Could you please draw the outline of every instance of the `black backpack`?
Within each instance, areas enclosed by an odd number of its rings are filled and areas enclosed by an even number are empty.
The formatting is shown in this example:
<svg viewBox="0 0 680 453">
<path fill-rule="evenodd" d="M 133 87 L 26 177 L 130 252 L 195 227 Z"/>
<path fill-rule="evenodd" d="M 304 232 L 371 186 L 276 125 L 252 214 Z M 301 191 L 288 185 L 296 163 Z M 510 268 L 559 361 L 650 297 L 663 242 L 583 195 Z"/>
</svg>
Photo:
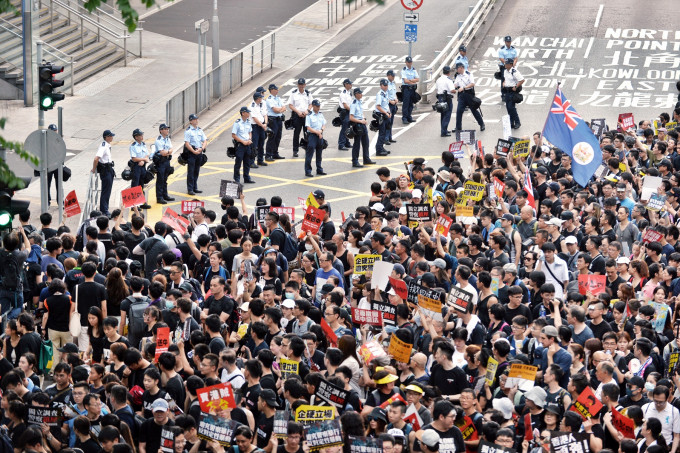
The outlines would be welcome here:
<svg viewBox="0 0 680 453">
<path fill-rule="evenodd" d="M 285 239 L 280 252 L 285 256 L 288 261 L 293 261 L 297 257 L 298 251 L 298 245 L 297 241 L 290 233 L 286 233 L 281 227 L 278 227 L 284 234 Z"/>
<path fill-rule="evenodd" d="M 205 278 L 207 269 L 210 268 L 210 263 L 209 258 L 207 254 L 201 253 L 201 259 L 196 262 L 193 269 L 193 277 L 201 282 Z M 199 292 L 200 295 L 200 289 Z"/>
<path fill-rule="evenodd" d="M 128 296 L 128 300 L 131 302 L 128 314 L 129 317 L 128 322 L 128 338 L 133 347 L 138 347 L 140 341 L 145 328 L 143 316 L 145 310 L 149 305 L 151 301 L 148 297 L 144 296 L 139 298 L 132 296 Z"/>
<path fill-rule="evenodd" d="M 0 249 L 0 261 L 2 264 L 0 267 L 0 284 L 4 290 L 15 291 L 18 289 L 21 278 L 22 268 L 19 264 L 19 261 L 16 255 L 3 249 Z"/>
</svg>

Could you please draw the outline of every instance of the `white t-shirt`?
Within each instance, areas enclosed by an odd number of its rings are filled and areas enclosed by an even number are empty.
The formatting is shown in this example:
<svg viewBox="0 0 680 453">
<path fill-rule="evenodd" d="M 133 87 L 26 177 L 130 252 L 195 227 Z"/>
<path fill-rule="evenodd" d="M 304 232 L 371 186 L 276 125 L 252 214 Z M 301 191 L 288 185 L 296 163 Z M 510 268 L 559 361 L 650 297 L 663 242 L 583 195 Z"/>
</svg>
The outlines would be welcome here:
<svg viewBox="0 0 680 453">
<path fill-rule="evenodd" d="M 654 402 L 650 402 L 642 406 L 643 417 L 646 419 L 650 417 L 658 418 L 662 425 L 662 434 L 666 441 L 667 445 L 672 445 L 673 439 L 673 434 L 680 434 L 680 411 L 674 406 L 667 402 L 664 410 L 660 412 L 658 411 Z"/>
</svg>

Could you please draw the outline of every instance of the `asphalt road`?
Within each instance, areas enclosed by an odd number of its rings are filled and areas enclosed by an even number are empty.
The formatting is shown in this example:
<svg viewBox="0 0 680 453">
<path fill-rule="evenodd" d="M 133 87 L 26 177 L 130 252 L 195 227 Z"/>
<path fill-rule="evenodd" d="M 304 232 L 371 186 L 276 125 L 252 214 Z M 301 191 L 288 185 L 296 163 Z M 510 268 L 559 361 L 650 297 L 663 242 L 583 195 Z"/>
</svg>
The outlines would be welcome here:
<svg viewBox="0 0 680 453">
<path fill-rule="evenodd" d="M 671 111 L 677 96 L 675 81 L 680 79 L 679 34 L 661 30 L 673 30 L 669 15 L 662 12 L 672 10 L 671 1 L 664 1 L 645 17 L 627 14 L 635 5 L 632 0 L 623 0 L 614 7 L 579 0 L 557 3 L 547 0 L 527 0 L 523 2 L 505 2 L 488 31 L 470 45 L 471 70 L 477 78 L 477 95 L 484 100 L 483 111 L 487 129 L 480 133 L 470 114 L 464 114 L 463 129 L 475 129 L 488 154 L 503 135 L 501 119 L 506 112 L 500 101 L 499 82 L 493 79 L 498 51 L 505 35 L 512 35 L 520 54 L 519 69 L 527 80 L 524 92 L 525 102 L 518 107 L 523 127 L 512 133 L 524 137 L 542 129 L 558 82 L 583 119 L 606 118 L 608 125 L 615 124 L 618 113 L 634 113 L 636 121 L 655 118 L 661 111 Z M 347 38 L 341 43 L 326 48 L 278 81 L 282 94 L 292 90 L 298 77 L 306 77 L 310 91 L 320 100 L 328 122 L 335 116 L 336 96 L 342 80 L 348 77 L 365 90 L 366 108 L 372 109 L 379 80 L 387 69 L 401 70 L 408 47 L 403 40 L 403 9 L 398 3 L 362 20 L 344 34 Z M 246 187 L 247 202 L 252 206 L 256 198 L 280 195 L 287 206 L 298 206 L 298 199 L 316 188 L 322 188 L 333 205 L 334 218 L 340 218 L 340 212 L 348 213 L 368 200 L 370 183 L 376 181 L 375 168 L 351 169 L 350 153 L 336 150 L 338 129 L 329 126 L 326 137 L 331 145 L 324 152 L 324 169 L 330 175 L 304 178 L 303 158 L 291 159 L 291 133 L 284 133 L 281 152 L 287 159 L 250 171 L 257 184 Z M 404 172 L 404 163 L 415 157 L 425 157 L 431 167 L 438 168 L 441 154 L 453 140 L 439 137 L 439 114 L 433 112 L 430 105 L 419 105 L 414 115 L 417 122 L 403 128 L 396 120 L 394 136 L 399 142 L 389 147 L 392 155 L 374 159 L 397 174 Z M 429 63 L 451 33 L 449 26 L 467 15 L 468 5 L 453 6 L 444 0 L 430 0 L 420 9 L 419 40 L 413 47 L 414 66 L 419 69 Z M 233 162 L 223 152 L 231 143 L 231 125 L 238 115 L 234 111 L 223 123 L 210 130 L 210 161 L 202 171 L 200 185 L 207 191 L 202 198 L 210 209 L 219 209 L 217 190 L 220 179 L 232 179 Z M 186 197 L 184 169 L 179 168 L 170 185 L 170 193 Z M 149 213 L 151 218 L 160 218 L 161 210 L 157 208 Z M 370 133 L 372 149 L 377 134 Z M 451 127 L 455 126 L 455 104 Z"/>
<path fill-rule="evenodd" d="M 241 2 L 230 0 L 218 0 L 218 14 L 220 27 L 220 49 L 233 52 L 239 50 L 249 43 L 277 28 L 317 0 L 289 0 L 281 1 L 259 0 L 252 0 Z M 179 2 L 156 13 L 144 19 L 144 29 L 149 31 L 192 42 L 198 42 L 197 32 L 194 28 L 195 22 L 202 19 L 211 20 L 213 15 L 213 0 L 190 0 Z M 212 36 L 209 30 L 208 46 L 212 46 Z"/>
</svg>

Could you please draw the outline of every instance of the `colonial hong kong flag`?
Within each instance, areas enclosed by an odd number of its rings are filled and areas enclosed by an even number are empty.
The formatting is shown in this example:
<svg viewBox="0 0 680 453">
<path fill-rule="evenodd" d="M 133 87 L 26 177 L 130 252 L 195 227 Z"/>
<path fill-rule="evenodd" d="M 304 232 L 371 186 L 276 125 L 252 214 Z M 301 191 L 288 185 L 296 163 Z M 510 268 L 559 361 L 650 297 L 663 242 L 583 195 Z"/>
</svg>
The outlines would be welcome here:
<svg viewBox="0 0 680 453">
<path fill-rule="evenodd" d="M 572 157 L 572 166 L 574 178 L 579 185 L 586 187 L 588 182 L 602 162 L 602 156 L 598 139 L 575 110 L 558 85 L 552 105 L 544 128 L 543 135 L 548 141 L 565 152 Z"/>
<path fill-rule="evenodd" d="M 525 174 L 524 189 L 527 193 L 527 201 L 530 206 L 535 210 L 536 208 L 534 194 L 533 187 L 530 175 L 528 168 L 525 168 Z"/>
</svg>

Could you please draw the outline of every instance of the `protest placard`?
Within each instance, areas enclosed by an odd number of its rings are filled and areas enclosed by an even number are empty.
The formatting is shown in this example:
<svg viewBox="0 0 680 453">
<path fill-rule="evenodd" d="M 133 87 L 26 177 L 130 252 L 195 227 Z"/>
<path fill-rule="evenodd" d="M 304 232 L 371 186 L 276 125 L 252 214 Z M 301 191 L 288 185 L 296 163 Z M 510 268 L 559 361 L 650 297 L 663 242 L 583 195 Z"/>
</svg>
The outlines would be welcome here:
<svg viewBox="0 0 680 453">
<path fill-rule="evenodd" d="M 444 293 L 441 292 L 441 290 L 433 288 L 428 288 L 420 284 L 416 283 L 416 280 L 411 280 L 408 285 L 408 296 L 407 298 L 409 302 L 416 304 L 418 303 L 418 296 L 421 295 L 430 298 L 439 300 L 443 302 L 444 297 Z"/>
<path fill-rule="evenodd" d="M 510 365 L 508 379 L 507 377 L 506 385 L 510 388 L 516 387 L 525 392 L 531 389 L 534 385 L 538 368 L 537 366 L 536 366 L 515 363 Z"/>
<path fill-rule="evenodd" d="M 593 133 L 595 135 L 600 139 L 601 138 L 606 126 L 606 121 L 603 117 L 599 119 L 591 119 L 590 126 Z"/>
<path fill-rule="evenodd" d="M 479 443 L 478 448 L 478 453 L 516 453 L 516 450 L 512 448 L 503 447 L 497 444 L 493 444 L 486 441 L 482 439 Z M 563 452 L 566 453 L 568 452 Z"/>
<path fill-rule="evenodd" d="M 498 365 L 498 361 L 492 358 L 489 358 L 488 361 L 487 367 L 487 371 L 485 377 L 485 379 L 489 387 L 493 386 L 493 384 L 495 380 L 495 376 Z"/>
<path fill-rule="evenodd" d="M 278 410 L 275 412 L 274 419 L 273 432 L 276 437 L 280 439 L 284 439 L 287 438 L 288 434 L 287 428 L 290 417 L 289 411 Z"/>
<path fill-rule="evenodd" d="M 486 191 L 486 187 L 484 184 L 471 181 L 466 181 L 464 185 L 464 190 L 462 196 L 466 197 L 471 200 L 476 201 L 480 201 L 483 197 Z"/>
<path fill-rule="evenodd" d="M 407 212 L 407 217 L 408 221 L 418 222 L 423 221 L 432 221 L 431 210 L 431 206 L 426 203 L 417 204 L 413 203 L 408 203 L 405 205 Z"/>
<path fill-rule="evenodd" d="M 605 292 L 606 288 L 606 275 L 597 275 L 590 274 L 586 275 L 578 275 L 578 285 L 579 293 L 583 295 L 587 294 L 588 290 L 594 295 L 596 295 Z"/>
<path fill-rule="evenodd" d="M 343 445 L 342 426 L 341 428 L 340 419 L 335 419 L 305 426 L 304 430 L 305 434 L 305 440 L 310 451 L 315 451 L 334 446 Z"/>
<path fill-rule="evenodd" d="M 506 157 L 510 151 L 512 147 L 513 143 L 508 140 L 503 139 L 499 138 L 497 142 L 496 149 L 496 155 L 499 157 Z"/>
<path fill-rule="evenodd" d="M 461 141 L 465 144 L 470 145 L 474 144 L 476 137 L 476 130 L 461 130 L 455 132 L 456 141 Z"/>
<path fill-rule="evenodd" d="M 550 431 L 550 453 L 571 453 L 575 452 L 584 453 L 590 453 L 590 440 L 591 434 L 585 433 L 570 433 L 554 431 Z"/>
<path fill-rule="evenodd" d="M 279 361 L 279 365 L 282 377 L 285 381 L 290 375 L 295 375 L 299 374 L 299 362 L 287 359 L 280 358 Z"/>
<path fill-rule="evenodd" d="M 525 157 L 529 155 L 530 149 L 530 144 L 529 140 L 519 140 L 514 143 L 512 148 L 513 150 L 513 156 L 517 158 Z"/>
<path fill-rule="evenodd" d="M 424 422 L 414 404 L 410 404 L 407 408 L 403 418 L 406 422 L 411 424 L 414 431 L 418 431 L 424 426 Z"/>
<path fill-rule="evenodd" d="M 457 418 L 455 422 L 455 426 L 459 428 L 460 431 L 463 436 L 463 441 L 474 441 L 479 439 L 479 434 L 473 421 L 470 417 L 466 415 L 461 418 Z"/>
<path fill-rule="evenodd" d="M 341 388 L 336 386 L 325 380 L 321 379 L 314 395 L 321 400 L 329 404 L 337 407 L 341 409 L 345 408 L 348 402 L 349 392 Z"/>
<path fill-rule="evenodd" d="M 317 234 L 323 221 L 325 215 L 325 211 L 316 208 L 310 205 L 305 211 L 301 229 L 304 232 L 310 231 L 313 234 Z"/>
<path fill-rule="evenodd" d="M 661 195 L 655 192 L 651 194 L 651 195 L 649 200 L 647 204 L 647 209 L 654 211 L 660 211 L 664 207 L 667 198 L 665 195 Z"/>
<path fill-rule="evenodd" d="M 437 218 L 435 225 L 435 231 L 441 235 L 439 236 L 444 236 L 444 237 L 448 236 L 450 228 L 453 222 L 451 218 L 443 214 Z"/>
<path fill-rule="evenodd" d="M 184 222 L 183 223 L 184 218 L 180 217 L 175 211 L 168 207 L 165 211 L 163 216 L 161 220 L 180 234 L 186 233 L 186 226 Z"/>
<path fill-rule="evenodd" d="M 336 410 L 334 407 L 324 406 L 300 405 L 295 411 L 295 421 L 304 425 L 310 425 L 320 421 L 331 420 L 336 416 Z"/>
<path fill-rule="evenodd" d="M 451 152 L 454 158 L 458 159 L 463 158 L 464 158 L 465 153 L 463 149 L 464 142 L 460 141 L 456 141 L 458 142 L 451 143 L 449 146 L 449 152 Z"/>
<path fill-rule="evenodd" d="M 385 326 L 396 326 L 396 306 L 389 303 L 378 302 L 376 301 L 371 301 L 371 310 L 376 310 L 382 312 L 383 322 Z"/>
<path fill-rule="evenodd" d="M 455 286 L 453 286 L 450 292 L 448 297 L 447 304 L 451 306 L 458 311 L 463 312 L 467 310 L 468 305 L 472 303 L 473 299 L 473 294 Z"/>
<path fill-rule="evenodd" d="M 627 131 L 628 129 L 635 128 L 635 123 L 633 113 L 623 113 L 618 115 L 618 121 L 619 125 L 618 130 L 620 132 Z"/>
<path fill-rule="evenodd" d="M 43 424 L 47 425 L 49 427 L 61 427 L 63 418 L 63 408 L 54 406 L 48 407 L 41 407 L 29 406 L 28 409 L 27 421 L 28 425 L 35 425 L 39 426 Z"/>
<path fill-rule="evenodd" d="M 164 426 L 161 430 L 161 451 L 168 453 L 175 453 L 174 450 L 175 443 L 174 440 L 174 435 L 172 431 Z"/>
<path fill-rule="evenodd" d="M 378 407 L 387 410 L 388 406 L 395 402 L 400 402 L 406 405 L 407 403 L 402 396 L 398 393 L 394 393 Z"/>
<path fill-rule="evenodd" d="M 122 200 L 122 204 L 123 208 L 130 208 L 142 205 L 146 203 L 146 200 L 141 186 L 136 186 L 125 189 L 121 192 Z"/>
<path fill-rule="evenodd" d="M 352 307 L 351 311 L 352 321 L 356 324 L 362 325 L 365 324 L 373 325 L 382 326 L 383 323 L 382 312 L 377 310 L 373 310 L 361 309 Z"/>
<path fill-rule="evenodd" d="M 279 214 L 279 215 L 284 214 L 286 214 L 289 218 L 291 222 L 295 222 L 295 207 L 271 207 L 270 210 Z"/>
<path fill-rule="evenodd" d="M 168 351 L 169 346 L 170 342 L 170 331 L 169 327 L 158 327 L 157 330 L 157 341 L 155 353 L 155 360 L 157 363 L 161 354 Z"/>
<path fill-rule="evenodd" d="M 417 297 L 418 305 L 422 314 L 436 321 L 443 321 L 442 310 L 442 304 L 441 299 L 432 298 L 419 294 Z"/>
<path fill-rule="evenodd" d="M 612 408 L 612 423 L 617 431 L 621 432 L 625 438 L 632 439 L 636 439 L 635 432 L 635 424 L 632 419 L 621 414 L 616 408 Z"/>
<path fill-rule="evenodd" d="M 385 356 L 386 354 L 383 347 L 375 340 L 366 343 L 361 346 L 359 350 L 359 354 L 363 360 L 366 365 L 370 364 L 374 359 Z"/>
<path fill-rule="evenodd" d="M 493 183 L 494 193 L 496 197 L 496 199 L 502 199 L 503 197 L 505 187 L 505 183 L 501 181 L 496 177 L 494 177 Z"/>
<path fill-rule="evenodd" d="M 66 197 L 64 201 L 64 210 L 66 217 L 72 217 L 81 213 L 81 208 L 77 198 L 76 191 L 72 190 Z"/>
<path fill-rule="evenodd" d="M 270 206 L 266 205 L 268 206 L 256 206 L 254 211 L 255 219 L 259 222 L 263 229 L 265 229 L 265 219 L 270 210 Z"/>
<path fill-rule="evenodd" d="M 239 199 L 241 196 L 243 188 L 242 184 L 235 181 L 229 180 L 221 180 L 219 194 L 220 198 L 227 196 L 233 199 Z"/>
<path fill-rule="evenodd" d="M 373 266 L 371 278 L 371 283 L 373 288 L 378 288 L 384 292 L 389 281 L 390 276 L 394 267 L 393 263 L 382 261 L 374 261 Z"/>
<path fill-rule="evenodd" d="M 230 383 L 221 383 L 215 385 L 198 389 L 196 391 L 201 411 L 209 414 L 213 414 L 221 410 L 232 409 L 236 407 L 233 389 Z"/>
<path fill-rule="evenodd" d="M 336 347 L 338 340 L 337 336 L 334 331 L 327 322 L 324 318 L 322 318 L 320 324 L 320 325 L 326 336 L 330 344 L 334 347 Z"/>
<path fill-rule="evenodd" d="M 350 453 L 383 453 L 382 440 L 377 438 L 369 437 L 359 437 L 350 435 L 349 438 Z"/>
<path fill-rule="evenodd" d="M 397 362 L 408 363 L 410 362 L 410 358 L 413 347 L 413 344 L 406 343 L 399 339 L 395 334 L 390 337 L 390 341 L 388 349 L 388 354 L 392 355 Z"/>
<path fill-rule="evenodd" d="M 657 333 L 663 333 L 664 329 L 669 312 L 669 306 L 664 303 L 658 303 L 649 301 L 649 303 L 655 310 L 655 314 L 651 322 L 654 329 Z"/>
<path fill-rule="evenodd" d="M 474 218 L 474 207 L 472 206 L 466 206 L 456 205 L 455 210 L 456 216 L 456 220 L 459 220 L 463 218 Z"/>
<path fill-rule="evenodd" d="M 643 237 L 643 243 L 653 242 L 657 242 L 661 239 L 663 235 L 659 232 L 651 229 L 647 229 Z"/>
<path fill-rule="evenodd" d="M 241 425 L 238 421 L 201 413 L 199 418 L 198 437 L 205 440 L 212 440 L 217 442 L 223 446 L 230 446 L 233 438 L 234 432 Z"/>
<path fill-rule="evenodd" d="M 181 213 L 184 214 L 189 214 L 193 213 L 196 208 L 199 207 L 204 207 L 205 205 L 206 204 L 202 201 L 196 200 L 182 200 L 181 205 Z"/>
<path fill-rule="evenodd" d="M 680 356 L 680 351 L 676 351 L 670 354 L 666 372 L 667 377 L 673 377 L 676 367 L 677 367 Z"/>
<path fill-rule="evenodd" d="M 307 207 L 311 206 L 315 208 L 319 208 L 319 204 L 313 194 L 313 192 L 311 192 L 305 200 L 305 206 Z"/>
<path fill-rule="evenodd" d="M 645 175 L 643 179 L 643 186 L 641 191 L 640 198 L 643 202 L 649 200 L 652 194 L 657 193 L 658 189 L 662 184 L 663 178 L 656 176 Z"/>
<path fill-rule="evenodd" d="M 373 270 L 373 262 L 382 260 L 382 256 L 378 254 L 357 254 L 354 258 L 354 274 L 361 275 L 365 274 Z"/>
<path fill-rule="evenodd" d="M 599 413 L 603 406 L 603 404 L 599 401 L 590 387 L 586 387 L 573 404 L 570 409 L 571 410 L 580 414 L 584 419 L 588 419 Z"/>
<path fill-rule="evenodd" d="M 408 289 L 406 283 L 402 279 L 398 279 L 393 277 L 389 277 L 389 282 L 395 292 L 399 297 L 403 299 L 407 299 L 408 295 Z"/>
</svg>

